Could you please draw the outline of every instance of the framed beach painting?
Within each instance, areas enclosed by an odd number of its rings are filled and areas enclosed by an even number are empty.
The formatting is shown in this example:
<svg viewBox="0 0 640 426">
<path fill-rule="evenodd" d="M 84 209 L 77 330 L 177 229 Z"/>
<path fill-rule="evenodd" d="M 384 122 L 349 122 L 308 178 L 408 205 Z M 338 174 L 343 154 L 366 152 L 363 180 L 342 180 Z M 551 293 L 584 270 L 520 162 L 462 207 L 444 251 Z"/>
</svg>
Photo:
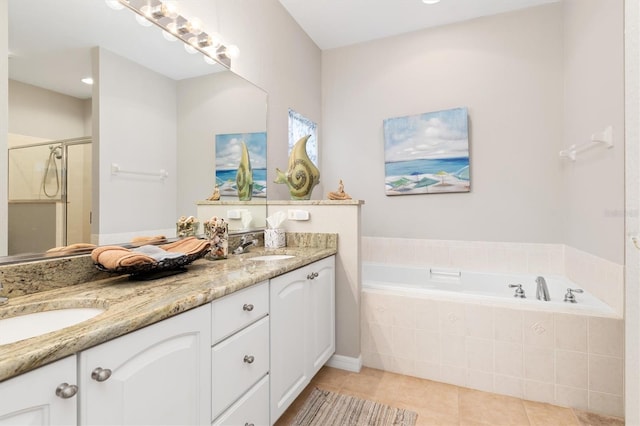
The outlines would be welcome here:
<svg viewBox="0 0 640 426">
<path fill-rule="evenodd" d="M 385 147 L 385 195 L 397 195 L 443 193 L 470 192 L 470 186 L 468 124 L 467 108 L 456 108 L 403 117 L 385 119 L 383 123 Z"/>
<path fill-rule="evenodd" d="M 236 175 L 240 160 L 242 150 L 240 142 L 244 142 L 249 153 L 249 157 L 252 170 L 253 182 L 252 197 L 266 197 L 266 180 L 267 176 L 266 159 L 267 142 L 266 137 L 266 132 L 258 132 L 254 133 L 218 134 L 215 137 L 215 173 L 216 185 L 218 188 L 221 196 L 237 196 Z"/>
</svg>

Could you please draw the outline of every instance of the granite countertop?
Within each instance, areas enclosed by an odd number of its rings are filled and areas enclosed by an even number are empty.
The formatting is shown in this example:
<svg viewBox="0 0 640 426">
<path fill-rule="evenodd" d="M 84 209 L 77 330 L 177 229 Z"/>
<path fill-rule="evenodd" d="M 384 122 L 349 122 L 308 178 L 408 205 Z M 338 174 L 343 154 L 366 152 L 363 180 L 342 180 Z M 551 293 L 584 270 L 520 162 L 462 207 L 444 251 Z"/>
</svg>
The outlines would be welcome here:
<svg viewBox="0 0 640 426">
<path fill-rule="evenodd" d="M 10 298 L 8 303 L 0 307 L 0 318 L 52 309 L 78 307 L 93 307 L 106 308 L 104 312 L 91 319 L 61 330 L 0 346 L 0 381 L 7 379 L 175 315 L 255 284 L 330 256 L 336 253 L 336 248 L 310 248 L 288 247 L 281 249 L 266 249 L 257 246 L 248 253 L 240 255 L 230 255 L 228 259 L 215 261 L 200 259 L 188 266 L 186 272 L 149 281 L 130 280 L 127 276 L 119 276 Z M 251 261 L 252 257 L 265 254 L 288 254 L 296 257 L 277 261 Z"/>
</svg>

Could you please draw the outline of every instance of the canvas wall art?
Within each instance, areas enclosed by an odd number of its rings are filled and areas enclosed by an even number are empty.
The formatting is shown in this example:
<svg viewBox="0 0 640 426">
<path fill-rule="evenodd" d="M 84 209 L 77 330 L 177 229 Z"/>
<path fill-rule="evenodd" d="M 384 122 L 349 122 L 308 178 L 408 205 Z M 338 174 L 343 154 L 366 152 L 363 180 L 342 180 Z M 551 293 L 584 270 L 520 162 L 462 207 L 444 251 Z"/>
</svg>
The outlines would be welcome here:
<svg viewBox="0 0 640 426">
<path fill-rule="evenodd" d="M 258 132 L 254 133 L 220 134 L 215 135 L 215 179 L 221 196 L 232 196 L 237 197 L 236 174 L 240 162 L 241 152 L 241 142 L 244 142 L 249 152 L 250 161 L 252 169 L 253 181 L 253 197 L 266 197 L 267 186 L 266 185 L 267 174 L 266 161 L 267 139 L 266 132 Z"/>
<path fill-rule="evenodd" d="M 455 108 L 446 110 L 425 113 L 417 115 L 385 119 L 383 123 L 385 147 L 385 195 L 397 195 L 466 192 L 470 192 L 470 172 L 468 126 L 468 113 L 466 108 Z"/>
</svg>

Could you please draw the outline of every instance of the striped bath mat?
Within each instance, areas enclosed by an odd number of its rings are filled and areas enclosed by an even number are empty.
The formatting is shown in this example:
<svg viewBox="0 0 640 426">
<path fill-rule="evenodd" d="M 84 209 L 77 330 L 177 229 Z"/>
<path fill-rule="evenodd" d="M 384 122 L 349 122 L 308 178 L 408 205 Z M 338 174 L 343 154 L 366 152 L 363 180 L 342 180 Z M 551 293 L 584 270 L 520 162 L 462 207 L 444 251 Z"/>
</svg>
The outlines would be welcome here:
<svg viewBox="0 0 640 426">
<path fill-rule="evenodd" d="M 305 426 L 327 426 L 331 425 L 340 426 L 414 426 L 418 415 L 412 411 L 392 407 L 372 401 L 335 393 L 321 389 L 315 388 L 305 402 L 302 408 L 295 418 L 292 425 Z"/>
</svg>

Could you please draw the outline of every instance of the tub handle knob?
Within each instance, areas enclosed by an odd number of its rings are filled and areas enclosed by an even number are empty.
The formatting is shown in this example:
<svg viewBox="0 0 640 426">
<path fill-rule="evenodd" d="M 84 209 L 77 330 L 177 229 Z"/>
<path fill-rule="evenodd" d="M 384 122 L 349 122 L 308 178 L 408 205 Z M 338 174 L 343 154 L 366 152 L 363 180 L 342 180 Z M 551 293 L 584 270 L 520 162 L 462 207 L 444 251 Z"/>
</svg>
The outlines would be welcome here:
<svg viewBox="0 0 640 426">
<path fill-rule="evenodd" d="M 523 288 L 522 290 L 522 284 L 509 284 L 508 287 L 511 288 L 516 288 L 515 292 L 514 297 L 519 298 L 526 298 L 525 293 Z"/>
<path fill-rule="evenodd" d="M 574 293 L 582 293 L 585 291 L 582 289 L 575 289 L 567 288 L 567 293 L 566 293 L 564 298 L 564 302 L 573 303 L 577 303 Z"/>
</svg>

